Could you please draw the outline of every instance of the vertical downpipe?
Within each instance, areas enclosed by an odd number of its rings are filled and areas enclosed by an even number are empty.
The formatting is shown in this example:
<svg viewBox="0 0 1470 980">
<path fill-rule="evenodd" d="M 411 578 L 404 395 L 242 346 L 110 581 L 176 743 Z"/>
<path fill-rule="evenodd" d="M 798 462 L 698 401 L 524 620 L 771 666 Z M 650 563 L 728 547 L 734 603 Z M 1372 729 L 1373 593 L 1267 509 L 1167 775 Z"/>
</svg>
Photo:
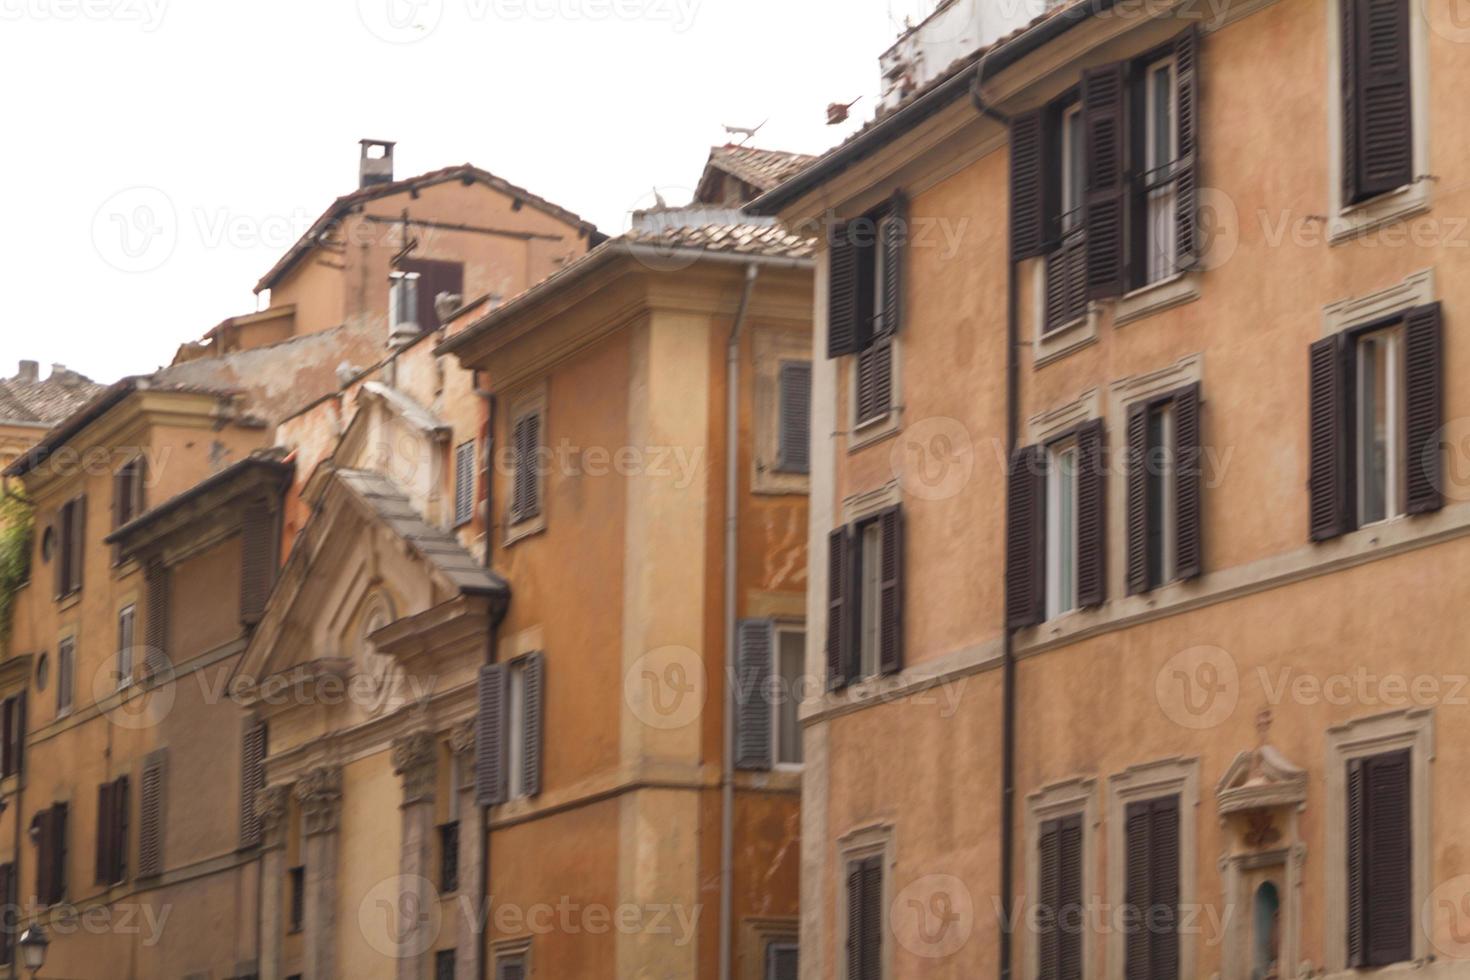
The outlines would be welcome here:
<svg viewBox="0 0 1470 980">
<path fill-rule="evenodd" d="M 488 962 L 486 945 L 488 940 L 490 879 L 490 824 L 488 807 L 479 806 L 481 851 L 481 879 L 479 883 L 479 894 L 475 895 L 478 936 L 476 947 L 477 972 L 479 980 L 486 980 Z M 484 518 L 485 540 L 483 563 L 487 571 L 493 571 L 494 500 L 493 487 L 497 398 L 492 391 L 480 388 L 477 382 L 475 390 L 485 401 L 487 409 L 486 448 L 484 466 L 486 497 Z M 484 661 L 487 666 L 496 662 L 499 626 L 505 613 L 502 611 L 491 616 Z M 478 382 L 478 371 L 474 379 Z"/>
</svg>

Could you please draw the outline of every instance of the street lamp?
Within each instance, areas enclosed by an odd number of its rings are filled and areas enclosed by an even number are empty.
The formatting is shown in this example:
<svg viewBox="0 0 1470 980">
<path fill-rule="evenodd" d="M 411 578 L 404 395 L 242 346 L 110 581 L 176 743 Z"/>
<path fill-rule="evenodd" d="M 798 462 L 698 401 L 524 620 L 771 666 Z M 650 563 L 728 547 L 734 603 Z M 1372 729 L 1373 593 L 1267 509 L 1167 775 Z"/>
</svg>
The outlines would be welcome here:
<svg viewBox="0 0 1470 980">
<path fill-rule="evenodd" d="M 31 972 L 33 978 L 44 964 L 49 940 L 42 926 L 36 923 L 27 928 L 19 938 L 18 942 L 24 966 Z"/>
</svg>

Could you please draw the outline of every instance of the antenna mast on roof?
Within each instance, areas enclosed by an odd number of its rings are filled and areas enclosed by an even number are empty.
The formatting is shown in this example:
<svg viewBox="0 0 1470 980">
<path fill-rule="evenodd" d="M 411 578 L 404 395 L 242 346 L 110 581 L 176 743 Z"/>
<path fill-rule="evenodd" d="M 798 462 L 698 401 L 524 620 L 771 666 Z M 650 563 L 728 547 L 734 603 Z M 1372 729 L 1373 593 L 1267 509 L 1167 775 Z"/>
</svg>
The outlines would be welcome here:
<svg viewBox="0 0 1470 980">
<path fill-rule="evenodd" d="M 752 128 L 738 127 L 725 124 L 723 128 L 725 129 L 726 133 L 732 136 L 739 136 L 743 137 L 739 145 L 743 146 L 756 136 L 756 135 L 766 124 L 770 120 L 766 120 L 757 126 Z"/>
</svg>

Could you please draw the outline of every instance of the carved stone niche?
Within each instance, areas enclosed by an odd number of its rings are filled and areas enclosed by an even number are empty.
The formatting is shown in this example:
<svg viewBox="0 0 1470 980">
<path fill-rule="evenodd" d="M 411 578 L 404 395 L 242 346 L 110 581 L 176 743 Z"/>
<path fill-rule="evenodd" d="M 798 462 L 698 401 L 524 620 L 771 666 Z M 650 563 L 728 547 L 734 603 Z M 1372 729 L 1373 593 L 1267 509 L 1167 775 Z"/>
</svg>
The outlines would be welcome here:
<svg viewBox="0 0 1470 980">
<path fill-rule="evenodd" d="M 1312 975 L 1312 964 L 1300 961 L 1301 895 L 1306 848 L 1299 835 L 1298 817 L 1307 799 L 1307 774 L 1265 741 L 1271 718 L 1263 712 L 1259 727 L 1261 738 L 1256 748 L 1239 754 L 1216 785 L 1216 797 L 1225 843 L 1219 866 L 1225 897 L 1221 980 L 1273 980 Z"/>
</svg>

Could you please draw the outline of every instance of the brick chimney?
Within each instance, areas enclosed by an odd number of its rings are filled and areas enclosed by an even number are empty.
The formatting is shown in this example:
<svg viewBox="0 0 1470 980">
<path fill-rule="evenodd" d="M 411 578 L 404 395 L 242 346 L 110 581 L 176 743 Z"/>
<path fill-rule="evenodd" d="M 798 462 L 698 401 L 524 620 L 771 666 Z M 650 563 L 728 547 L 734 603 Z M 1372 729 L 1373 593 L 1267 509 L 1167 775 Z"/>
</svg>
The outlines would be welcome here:
<svg viewBox="0 0 1470 980">
<path fill-rule="evenodd" d="M 27 382 L 36 382 L 39 377 L 39 365 L 37 361 L 29 360 L 21 360 L 19 363 L 19 368 L 16 380 Z"/>
<path fill-rule="evenodd" d="M 359 188 L 392 182 L 394 178 L 393 157 L 395 142 L 365 139 L 360 140 Z"/>
</svg>

